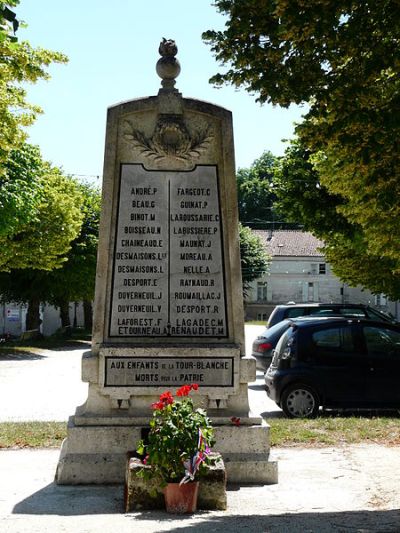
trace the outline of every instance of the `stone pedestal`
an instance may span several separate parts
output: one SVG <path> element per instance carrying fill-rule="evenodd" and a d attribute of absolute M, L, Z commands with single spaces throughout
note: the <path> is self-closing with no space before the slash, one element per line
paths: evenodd
<path fill-rule="evenodd" d="M 126 452 L 133 449 L 147 427 L 152 413 L 151 406 L 165 390 L 173 391 L 185 384 L 197 383 L 199 387 L 194 402 L 206 409 L 216 428 L 217 441 L 215 449 L 223 454 L 229 482 L 277 482 L 277 465 L 269 460 L 269 427 L 250 414 L 247 385 L 256 378 L 255 359 L 245 357 L 244 344 L 243 300 L 241 279 L 232 121 L 231 113 L 223 108 L 194 99 L 184 98 L 173 86 L 180 69 L 173 58 L 177 49 L 175 43 L 165 40 L 159 49 L 164 59 L 156 70 L 164 81 L 158 95 L 122 103 L 108 109 L 95 299 L 92 350 L 83 357 L 82 379 L 90 384 L 88 398 L 70 419 L 67 440 L 63 444 L 56 478 L 58 483 L 106 483 L 123 482 Z M 231 417 L 241 420 L 239 428 L 232 424 Z"/>

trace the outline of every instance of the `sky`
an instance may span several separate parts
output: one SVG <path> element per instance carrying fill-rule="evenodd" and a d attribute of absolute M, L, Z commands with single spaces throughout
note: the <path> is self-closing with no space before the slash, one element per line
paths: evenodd
<path fill-rule="evenodd" d="M 236 168 L 248 168 L 267 149 L 277 156 L 282 155 L 287 144 L 281 141 L 292 137 L 295 123 L 300 122 L 304 109 L 294 106 L 289 109 L 283 109 L 267 104 L 261 105 L 244 89 L 238 90 L 230 86 L 215 88 L 208 82 L 211 76 L 224 70 L 217 62 L 207 44 L 202 41 L 201 34 L 208 29 L 223 30 L 226 20 L 208 0 L 70 0 L 66 1 L 44 0 L 22 0 L 16 10 L 18 20 L 23 20 L 29 27 L 18 29 L 18 40 L 28 40 L 32 46 L 62 52 L 69 57 L 67 65 L 52 65 L 49 70 L 52 78 L 48 81 L 42 80 L 27 87 L 27 100 L 41 106 L 44 112 L 28 130 L 30 143 L 39 145 L 44 158 L 68 173 L 93 182 L 101 181 L 107 108 L 120 102 L 158 94 L 161 81 L 155 70 L 159 44 L 163 37 L 176 40 L 181 71 L 175 85 L 183 96 L 210 102 L 230 110 L 233 116 Z"/>

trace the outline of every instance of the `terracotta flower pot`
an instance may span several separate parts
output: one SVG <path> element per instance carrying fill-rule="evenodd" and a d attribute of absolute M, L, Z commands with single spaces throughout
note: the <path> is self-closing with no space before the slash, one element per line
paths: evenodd
<path fill-rule="evenodd" d="M 197 501 L 199 482 L 189 482 L 181 485 L 178 483 L 168 483 L 164 490 L 165 503 L 167 512 L 177 514 L 192 513 L 196 511 L 197 507 Z"/>

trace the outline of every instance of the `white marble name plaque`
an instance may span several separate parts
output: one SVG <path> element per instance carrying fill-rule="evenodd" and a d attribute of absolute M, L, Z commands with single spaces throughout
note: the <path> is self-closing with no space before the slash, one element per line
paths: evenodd
<path fill-rule="evenodd" d="M 202 386 L 213 387 L 234 387 L 234 357 L 205 357 L 201 358 L 171 357 L 154 358 L 110 356 L 105 358 L 105 387 L 137 387 L 180 386 L 186 384 L 196 383 Z"/>
<path fill-rule="evenodd" d="M 221 222 L 217 172 L 215 166 L 197 166 L 192 172 L 169 171 L 148 171 L 141 165 L 127 164 L 122 166 L 116 231 L 109 331 L 109 337 L 209 337 L 223 338 L 228 336 L 226 314 L 224 269 Z"/>

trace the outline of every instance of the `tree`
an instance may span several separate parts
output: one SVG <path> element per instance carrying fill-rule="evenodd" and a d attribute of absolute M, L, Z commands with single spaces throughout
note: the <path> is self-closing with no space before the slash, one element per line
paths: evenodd
<path fill-rule="evenodd" d="M 214 76 L 211 80 L 217 84 L 228 82 L 258 94 L 258 100 L 287 107 L 291 104 L 307 103 L 309 107 L 303 122 L 295 128 L 301 144 L 313 154 L 313 166 L 318 172 L 320 182 L 328 193 L 342 198 L 334 211 L 357 228 L 357 241 L 365 254 L 373 261 L 378 257 L 390 264 L 392 274 L 397 275 L 400 271 L 400 205 L 398 201 L 400 190 L 400 152 L 397 147 L 400 134 L 400 49 L 398 45 L 400 34 L 400 11 L 396 0 L 295 0 L 289 2 L 282 0 L 260 2 L 253 0 L 217 0 L 215 4 L 219 10 L 229 16 L 225 32 L 208 31 L 203 36 L 211 45 L 218 61 L 231 66 L 225 73 Z"/>
<path fill-rule="evenodd" d="M 38 179 L 50 171 L 50 165 L 43 161 L 38 147 L 25 143 L 17 150 L 11 150 L 7 161 L 5 165 L 5 171 L 4 175 L 0 177 L 0 200 L 1 204 L 0 217 L 0 236 L 10 236 L 17 235 L 26 226 L 38 218 L 39 208 L 42 192 Z"/>
<path fill-rule="evenodd" d="M 12 301 L 23 303 L 28 303 L 28 309 L 26 329 L 38 329 L 40 324 L 39 319 L 39 303 L 48 303 L 60 308 L 61 327 L 70 326 L 69 315 L 69 302 L 74 301 L 84 301 L 89 308 L 94 295 L 98 234 L 101 198 L 98 189 L 84 184 L 79 184 L 78 187 L 84 200 L 81 208 L 84 218 L 79 234 L 71 244 L 71 248 L 61 268 L 49 271 L 34 269 L 15 269 L 8 273 L 0 273 L 0 292 L 3 302 Z M 91 327 L 91 313 L 88 309 L 85 315 L 85 325 L 89 330 Z"/>
<path fill-rule="evenodd" d="M 28 304 L 28 309 L 26 317 L 26 330 L 38 330 L 40 326 L 40 303 L 45 300 L 46 290 L 44 272 L 25 269 L 18 269 L 11 272 L 0 272 L 0 298 L 3 303 L 12 302 L 23 304 Z"/>
<path fill-rule="evenodd" d="M 68 309 L 70 301 L 84 301 L 85 329 L 91 329 L 91 302 L 94 297 L 98 239 L 101 204 L 101 195 L 98 188 L 84 184 L 78 184 L 83 197 L 82 211 L 84 218 L 79 234 L 71 244 L 71 248 L 61 269 L 55 269 L 46 275 L 48 290 L 45 300 L 59 307 L 63 327 L 69 325 L 69 316 Z"/>
<path fill-rule="evenodd" d="M 35 49 L 31 47 L 29 43 L 24 41 L 18 42 L 15 33 L 19 26 L 15 13 L 7 5 L 13 8 L 19 4 L 19 0 L 10 0 L 6 2 L 0 1 L 0 176 L 3 172 L 3 166 L 7 160 L 11 150 L 20 147 L 27 135 L 23 128 L 33 123 L 37 115 L 41 110 L 38 106 L 32 105 L 26 101 L 26 91 L 24 86 L 27 82 L 34 83 L 41 79 L 50 79 L 46 69 L 53 62 L 66 62 L 67 58 L 62 54 L 39 48 Z"/>
<path fill-rule="evenodd" d="M 252 232 L 250 228 L 243 226 L 239 224 L 240 251 L 243 292 L 246 295 L 250 282 L 260 277 L 269 270 L 270 258 L 267 254 L 260 238 Z"/>
<path fill-rule="evenodd" d="M 6 172 L 0 188 L 0 204 L 4 206 L 0 216 L 0 270 L 6 271 L 19 268 L 30 268 L 42 270 L 51 270 L 62 265 L 71 243 L 79 233 L 83 217 L 81 209 L 82 197 L 75 181 L 63 175 L 61 171 L 42 160 L 39 149 L 30 145 L 24 144 L 21 149 L 11 151 L 5 168 Z"/>
<path fill-rule="evenodd" d="M 376 294 L 383 293 L 395 300 L 400 298 L 400 276 L 396 269 L 396 262 L 389 258 L 374 254 L 369 249 L 366 235 L 361 225 L 349 221 L 341 212 L 345 201 L 342 196 L 330 193 L 321 182 L 319 174 L 312 162 L 312 154 L 297 141 L 286 150 L 285 155 L 276 167 L 274 181 L 274 189 L 277 195 L 277 208 L 285 213 L 288 220 L 301 222 L 305 230 L 311 232 L 325 243 L 323 250 L 326 259 L 331 265 L 335 274 L 343 281 L 352 286 L 362 285 Z"/>
<path fill-rule="evenodd" d="M 274 218 L 273 207 L 273 202 L 275 198 L 271 185 L 273 174 L 273 169 L 276 159 L 271 152 L 265 151 L 260 158 L 256 159 L 249 169 L 243 168 L 239 169 L 237 173 L 238 204 L 239 212 L 239 219 L 243 225 L 260 229 L 266 225 Z"/>

